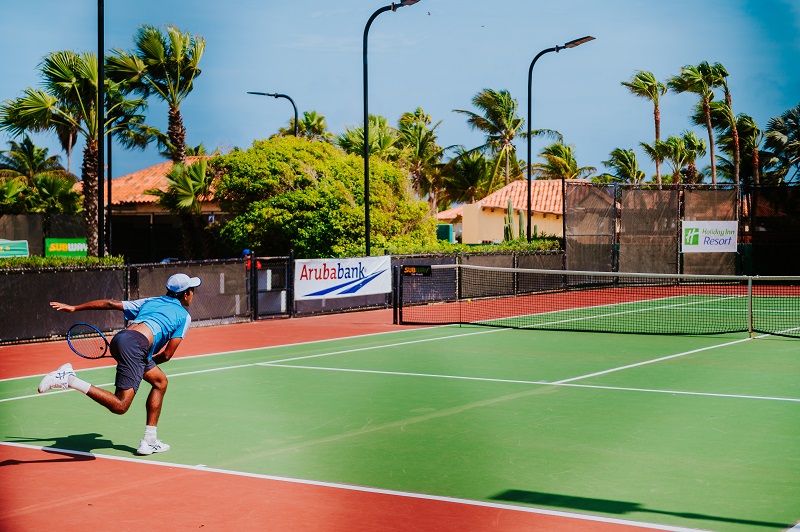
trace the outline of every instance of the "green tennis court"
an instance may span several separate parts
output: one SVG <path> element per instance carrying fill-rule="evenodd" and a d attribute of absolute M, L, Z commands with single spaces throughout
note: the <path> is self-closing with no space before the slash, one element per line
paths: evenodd
<path fill-rule="evenodd" d="M 669 336 L 526 330 L 473 326 L 448 326 L 175 359 L 164 367 L 171 384 L 158 432 L 173 450 L 146 460 L 404 492 L 675 527 L 724 531 L 762 531 L 791 529 L 800 519 L 800 344 L 796 339 L 740 333 L 699 336 Z M 0 381 L 0 437 L 3 441 L 130 458 L 141 427 L 140 415 L 108 415 L 77 392 L 36 394 L 37 376 Z M 80 372 L 91 382 L 108 385 L 114 380 L 112 367 Z M 140 394 L 130 412 L 142 411 L 146 394 Z"/>

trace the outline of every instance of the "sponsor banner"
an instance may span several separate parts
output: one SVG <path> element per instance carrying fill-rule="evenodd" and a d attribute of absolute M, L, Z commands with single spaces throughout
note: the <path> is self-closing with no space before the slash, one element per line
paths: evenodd
<path fill-rule="evenodd" d="M 295 300 L 325 299 L 391 293 L 391 257 L 386 255 L 379 257 L 370 257 L 339 259 L 304 259 L 295 261 L 294 285 L 295 289 Z"/>
<path fill-rule="evenodd" d="M 45 257 L 53 256 L 76 257 L 86 257 L 88 250 L 86 239 L 76 238 L 45 238 Z"/>
<path fill-rule="evenodd" d="M 703 252 L 736 252 L 738 240 L 738 221 L 688 221 L 684 220 L 682 224 L 682 253 Z"/>
<path fill-rule="evenodd" d="M 12 240 L 0 239 L 0 257 L 17 257 L 22 256 L 26 257 L 29 256 L 28 240 Z"/>

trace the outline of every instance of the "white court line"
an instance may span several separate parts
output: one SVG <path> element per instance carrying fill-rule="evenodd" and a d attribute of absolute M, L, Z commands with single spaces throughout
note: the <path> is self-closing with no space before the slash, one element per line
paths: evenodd
<path fill-rule="evenodd" d="M 175 463 L 150 461 L 145 459 L 114 456 L 62 449 L 9 442 L 0 442 L 0 445 L 46 451 L 55 451 L 60 453 L 126 462 L 130 462 L 146 466 L 166 467 L 210 473 L 229 475 L 320 487 L 417 499 L 496 509 L 567 518 L 585 521 L 624 525 L 663 531 L 682 532 L 698 531 L 695 529 L 631 521 L 621 519 L 551 510 L 483 501 L 425 494 L 337 483 L 262 474 L 250 473 L 209 467 L 198 465 L 193 466 Z"/>
<path fill-rule="evenodd" d="M 480 331 L 433 338 L 414 340 L 403 342 L 358 348 L 294 357 L 269 362 L 272 364 L 314 358 L 371 350 L 395 347 L 420 343 L 450 339 L 483 334 L 487 334 L 508 331 L 512 329 L 490 329 Z M 231 366 L 226 366 L 186 372 L 180 373 L 173 373 L 167 374 L 168 378 L 200 374 L 255 366 L 265 364 L 262 362 L 257 362 Z M 52 392 L 43 394 L 33 394 L 8 398 L 4 399 L 0 399 L 0 403 L 17 400 L 52 395 Z M 113 386 L 113 383 L 93 384 L 97 387 Z M 74 390 L 68 389 L 57 393 L 66 393 Z M 243 351 L 250 351 L 259 348 L 249 349 Z M 286 346 L 272 346 L 275 347 L 288 347 Z"/>
<path fill-rule="evenodd" d="M 700 352 L 742 343 L 751 340 L 751 338 L 747 338 L 701 348 L 650 360 L 597 372 L 554 382 L 553 384 L 563 384 L 592 377 L 650 364 L 684 356 Z"/>
<path fill-rule="evenodd" d="M 800 398 L 794 398 L 732 394 L 654 389 L 595 385 L 573 384 L 556 382 L 493 378 L 475 377 L 437 374 L 430 374 L 406 372 L 399 372 L 343 368 L 292 365 L 273 363 L 259 363 L 260 366 L 295 369 L 345 372 L 419 377 L 449 379 L 516 384 L 523 384 L 547 386 L 585 388 L 619 391 L 628 391 L 669 394 L 743 399 L 791 402 L 800 403 Z"/>

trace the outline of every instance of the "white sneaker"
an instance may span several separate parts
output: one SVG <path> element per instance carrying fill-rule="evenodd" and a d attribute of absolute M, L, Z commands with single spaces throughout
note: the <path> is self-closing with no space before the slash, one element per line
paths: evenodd
<path fill-rule="evenodd" d="M 151 443 L 146 442 L 143 438 L 140 442 L 140 446 L 137 450 L 137 454 L 142 455 L 149 455 L 155 453 L 165 452 L 170 450 L 170 446 L 167 444 L 157 439 L 155 442 Z"/>
<path fill-rule="evenodd" d="M 69 377 L 76 375 L 70 363 L 66 363 L 53 372 L 51 372 L 43 378 L 38 387 L 38 392 L 43 393 L 51 389 L 58 388 L 67 389 L 69 384 Z"/>

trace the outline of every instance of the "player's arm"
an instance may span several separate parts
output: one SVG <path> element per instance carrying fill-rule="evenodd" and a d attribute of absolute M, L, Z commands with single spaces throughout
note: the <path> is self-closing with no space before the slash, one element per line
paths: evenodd
<path fill-rule="evenodd" d="M 53 309 L 69 313 L 77 311 L 92 310 L 123 310 L 123 304 L 120 300 L 106 299 L 95 300 L 76 305 L 71 305 L 59 302 L 50 302 L 50 305 Z"/>
<path fill-rule="evenodd" d="M 181 342 L 183 338 L 173 338 L 170 339 L 161 353 L 153 356 L 153 361 L 157 364 L 161 364 L 171 359 Z"/>

